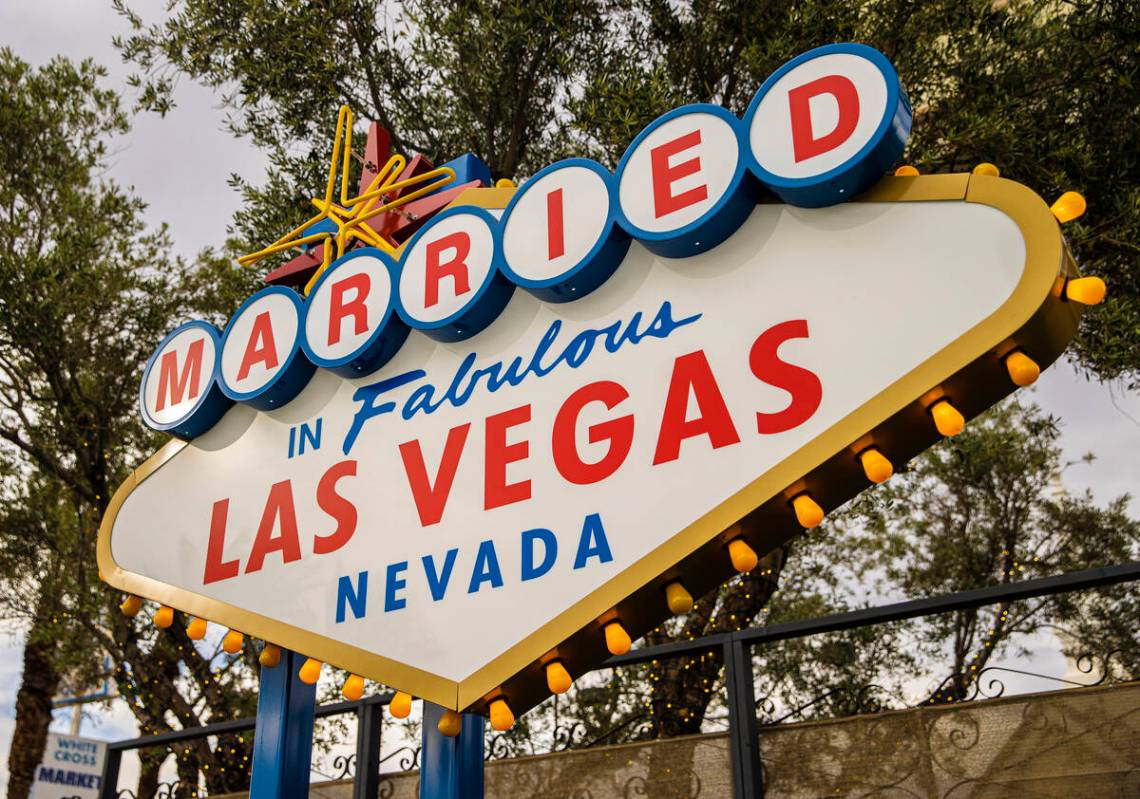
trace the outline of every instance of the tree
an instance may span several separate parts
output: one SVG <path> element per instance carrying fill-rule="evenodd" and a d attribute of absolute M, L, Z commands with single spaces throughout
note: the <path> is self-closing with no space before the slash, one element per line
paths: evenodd
<path fill-rule="evenodd" d="M 1134 82 L 1140 45 L 1140 10 L 1127 1 L 1058 3 L 867 0 L 858 3 L 625 0 L 591 3 L 518 3 L 477 0 L 441 6 L 414 1 L 395 7 L 372 2 L 275 3 L 180 0 L 167 20 L 149 27 L 117 0 L 135 31 L 118 42 L 124 57 L 138 65 L 142 105 L 160 112 L 170 108 L 173 83 L 180 74 L 229 92 L 230 128 L 268 151 L 274 167 L 261 187 L 233 181 L 246 198 L 227 251 L 210 262 L 219 283 L 256 285 L 257 274 L 236 271 L 225 256 L 272 240 L 306 216 L 306 200 L 322 181 L 328 131 L 337 106 L 345 102 L 391 129 L 398 150 L 419 150 L 437 161 L 469 149 L 490 163 L 496 176 L 523 177 L 563 153 L 594 155 L 612 167 L 634 135 L 655 116 L 682 102 L 713 101 L 741 113 L 762 81 L 781 63 L 811 47 L 838 40 L 862 40 L 882 49 L 899 69 L 915 109 L 915 134 L 905 158 L 926 171 L 962 171 L 989 160 L 1049 198 L 1076 187 L 1090 199 L 1089 220 L 1065 228 L 1084 269 L 1107 278 L 1111 296 L 1105 308 L 1087 315 L 1076 350 L 1080 365 L 1098 378 L 1136 381 L 1140 371 L 1140 307 L 1135 262 L 1139 248 L 1138 103 Z M 654 633 L 653 640 L 712 633 L 752 623 L 765 608 L 778 616 L 777 581 L 787 581 L 805 544 L 769 552 L 760 571 L 700 600 L 689 617 Z M 697 730 L 706 716 L 719 663 L 708 658 L 698 665 L 684 660 L 658 666 L 653 683 L 654 729 L 663 734 Z M 800 609 L 839 601 L 825 591 Z M 836 649 L 835 669 L 856 640 Z"/>
<path fill-rule="evenodd" d="M 9 760 L 8 797 L 24 799 L 42 757 L 54 699 L 61 688 L 84 689 L 100 681 L 103 653 L 113 656 L 117 684 L 147 733 L 164 731 L 176 724 L 195 725 L 212 713 L 217 719 L 252 711 L 249 660 L 212 664 L 199 656 L 184 634 L 161 636 L 116 611 L 117 600 L 99 582 L 94 558 L 96 533 L 110 495 L 134 463 L 154 448 L 157 438 L 137 421 L 138 374 L 155 343 L 170 329 L 195 292 L 182 264 L 171 259 L 165 228 L 150 229 L 143 219 L 144 206 L 135 196 L 103 177 L 108 141 L 128 128 L 116 94 L 99 86 L 103 71 L 88 60 L 78 65 L 61 58 L 35 70 L 4 48 L 0 53 L 0 280 L 0 461 L 4 468 L 0 489 L 0 611 L 26 627 L 23 676 L 16 703 L 16 725 Z M 226 761 L 207 748 L 194 754 Z"/>

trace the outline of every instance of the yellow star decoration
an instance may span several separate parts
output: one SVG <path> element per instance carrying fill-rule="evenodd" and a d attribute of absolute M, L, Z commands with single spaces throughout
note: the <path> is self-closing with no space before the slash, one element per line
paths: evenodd
<path fill-rule="evenodd" d="M 396 249 L 367 223 L 369 219 L 417 199 L 454 181 L 455 171 L 443 166 L 398 182 L 407 162 L 401 155 L 393 155 L 370 182 L 365 192 L 355 197 L 348 197 L 353 121 L 353 114 L 348 106 L 340 106 L 325 196 L 310 200 L 319 213 L 263 249 L 237 258 L 239 265 L 249 266 L 272 254 L 321 242 L 325 243 L 323 262 L 303 289 L 306 295 L 335 258 L 345 255 L 350 240 L 358 239 L 393 256 Z M 325 231 L 303 236 L 305 230 L 327 218 L 337 226 L 337 233 Z M 334 193 L 340 161 L 340 203 L 334 203 Z M 421 187 L 389 200 L 391 194 L 414 186 Z"/>

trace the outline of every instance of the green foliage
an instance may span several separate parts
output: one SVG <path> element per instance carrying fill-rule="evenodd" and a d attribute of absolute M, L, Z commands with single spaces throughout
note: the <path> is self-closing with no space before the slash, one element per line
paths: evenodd
<path fill-rule="evenodd" d="M 269 242 L 307 216 L 307 200 L 320 187 L 336 108 L 341 102 L 390 128 L 397 150 L 422 152 L 438 162 L 470 150 L 489 162 L 496 176 L 524 176 L 565 154 L 594 155 L 612 166 L 641 127 L 663 111 L 686 102 L 714 102 L 741 113 L 762 81 L 784 61 L 812 47 L 840 40 L 865 41 L 886 53 L 899 69 L 915 109 L 914 133 L 905 158 L 926 172 L 966 171 L 987 160 L 1050 199 L 1071 188 L 1086 194 L 1090 213 L 1066 229 L 1083 269 L 1106 278 L 1110 295 L 1104 307 L 1086 315 L 1076 349 L 1080 364 L 1101 379 L 1123 378 L 1135 384 L 1140 370 L 1140 92 L 1140 6 L 1130 1 L 951 0 L 767 1 L 564 0 L 381 4 L 364 0 L 335 0 L 316 8 L 300 0 L 270 4 L 245 0 L 178 0 L 169 19 L 149 27 L 117 0 L 135 31 L 118 42 L 125 58 L 141 67 L 136 79 L 144 107 L 165 112 L 181 73 L 228 93 L 231 131 L 249 136 L 270 155 L 274 169 L 262 188 L 235 181 L 247 201 L 236 220 L 237 247 Z"/>
<path fill-rule="evenodd" d="M 142 201 L 104 177 L 109 142 L 128 129 L 116 95 L 99 85 L 104 72 L 89 61 L 77 65 L 61 58 L 35 70 L 5 49 L 0 50 L 0 283 L 0 465 L 0 612 L 27 630 L 27 651 L 38 652 L 36 681 L 25 675 L 17 701 L 16 737 L 25 743 L 11 748 L 12 787 L 16 794 L 40 761 L 53 695 L 60 690 L 86 691 L 103 681 L 103 654 L 112 656 L 117 686 L 147 733 L 252 712 L 251 661 L 215 660 L 204 646 L 200 654 L 180 626 L 173 633 L 158 635 L 144 617 L 129 621 L 114 608 L 118 600 L 98 579 L 95 557 L 96 532 L 112 491 L 159 440 L 137 421 L 138 374 L 155 344 L 194 304 L 194 283 L 184 264 L 170 258 L 167 231 L 147 227 Z M 204 741 L 182 759 L 195 763 L 240 764 L 242 748 L 215 752 Z M 243 787 L 243 768 L 206 777 L 215 789 Z M 25 727 L 37 724 L 42 728 L 33 735 Z"/>

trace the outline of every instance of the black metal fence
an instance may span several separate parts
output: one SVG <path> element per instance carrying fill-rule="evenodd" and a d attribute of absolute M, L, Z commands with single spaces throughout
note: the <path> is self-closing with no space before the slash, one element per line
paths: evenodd
<path fill-rule="evenodd" d="M 1098 588 L 1140 580 L 1140 561 L 934 597 L 892 604 L 796 622 L 759 627 L 638 649 L 609 659 L 599 669 L 623 667 L 667 659 L 716 653 L 723 663 L 734 795 L 740 799 L 757 799 L 764 794 L 764 780 L 758 738 L 757 702 L 752 664 L 753 648 L 765 644 L 1034 598 Z M 353 799 L 378 799 L 381 783 L 381 711 L 393 695 L 387 692 L 356 701 L 321 705 L 315 710 L 317 719 L 354 713 L 358 720 L 355 754 L 339 757 L 334 764 L 344 778 L 354 774 Z M 253 717 L 116 742 L 108 745 L 100 794 L 103 799 L 133 799 L 133 791 L 117 789 L 122 753 L 210 737 L 252 731 L 255 726 Z M 610 732 L 586 741 L 575 741 L 571 735 L 556 743 L 556 748 L 587 747 L 605 743 Z M 418 749 L 413 747 L 396 751 L 387 758 L 400 757 L 402 771 L 417 767 Z M 163 786 L 158 799 L 178 795 L 178 786 L 168 784 Z M 768 723 L 779 723 L 795 711 Z M 494 746 L 487 757 L 495 757 Z"/>

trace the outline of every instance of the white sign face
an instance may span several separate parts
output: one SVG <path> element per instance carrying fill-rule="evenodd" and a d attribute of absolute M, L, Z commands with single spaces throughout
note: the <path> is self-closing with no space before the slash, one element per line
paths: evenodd
<path fill-rule="evenodd" d="M 323 361 L 338 361 L 350 356 L 364 346 L 380 327 L 391 307 L 391 278 L 386 264 L 377 257 L 367 255 L 354 258 L 341 265 L 315 288 L 309 297 L 305 325 L 305 336 L 312 354 Z"/>
<path fill-rule="evenodd" d="M 147 418 L 157 426 L 170 425 L 185 417 L 205 396 L 217 357 L 217 341 L 204 326 L 187 326 L 173 333 L 159 350 L 143 382 L 143 400 L 140 406 Z"/>
<path fill-rule="evenodd" d="M 998 207 L 961 200 L 964 190 L 932 201 L 859 202 L 819 210 L 760 203 L 737 231 L 713 251 L 678 260 L 657 257 L 635 241 L 614 274 L 591 294 L 566 304 L 547 303 L 518 290 L 492 325 L 464 341 L 443 344 L 414 329 L 393 358 L 369 376 L 348 380 L 320 369 L 292 403 L 265 413 L 237 404 L 208 433 L 163 454 L 111 508 L 100 565 L 110 582 L 449 706 L 464 705 L 494 688 L 663 572 L 656 554 L 668 547 L 672 563 L 712 541 L 734 519 L 714 516 L 715 510 L 746 495 L 750 510 L 787 488 L 761 480 L 799 457 L 795 480 L 994 346 L 1029 319 L 1010 320 L 1011 297 L 1026 290 L 1027 242 L 1019 223 Z M 908 377 L 994 317 L 1010 328 L 910 396 L 899 394 Z M 437 225 L 435 234 L 468 236 L 467 266 L 491 261 L 478 242 L 481 217 L 456 213 L 453 230 Z M 423 259 L 416 255 L 418 276 L 400 285 L 404 306 L 424 300 Z M 1032 310 L 1045 301 L 1056 269 L 1055 250 L 1037 279 Z M 435 304 L 453 314 L 454 282 L 447 278 Z M 803 460 L 820 440 L 836 441 L 834 450 Z M 545 193 L 534 192 L 537 214 L 544 216 Z"/>
<path fill-rule="evenodd" d="M 784 178 L 804 178 L 828 172 L 852 160 L 871 140 L 882 120 L 888 104 L 888 86 L 883 72 L 867 57 L 850 53 L 832 53 L 805 62 L 783 74 L 760 99 L 748 132 L 752 152 L 760 166 L 774 175 Z"/>
<path fill-rule="evenodd" d="M 738 172 L 739 150 L 736 130 L 730 122 L 721 116 L 697 111 L 679 114 L 662 122 L 631 147 L 619 184 L 619 195 L 622 211 L 631 224 L 640 230 L 651 232 L 673 231 L 692 224 L 713 209 L 726 194 Z"/>
<path fill-rule="evenodd" d="M 29 799 L 67 799 L 74 796 L 83 799 L 96 799 L 99 795 L 106 743 L 72 736 L 49 734 L 43 761 L 37 770 Z"/>
<path fill-rule="evenodd" d="M 401 307 L 407 320 L 428 324 L 440 323 L 459 315 L 486 283 L 492 274 L 495 252 L 493 231 L 484 216 L 472 213 L 456 213 L 427 228 L 409 243 L 399 280 L 399 297 Z"/>

